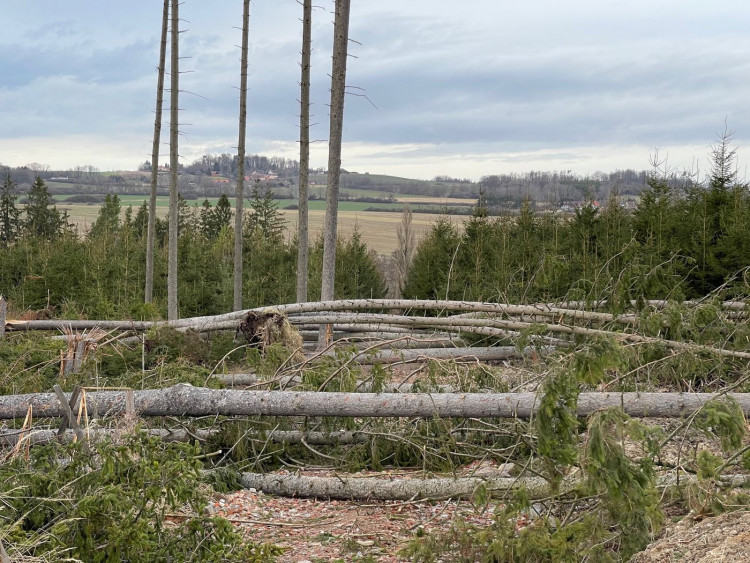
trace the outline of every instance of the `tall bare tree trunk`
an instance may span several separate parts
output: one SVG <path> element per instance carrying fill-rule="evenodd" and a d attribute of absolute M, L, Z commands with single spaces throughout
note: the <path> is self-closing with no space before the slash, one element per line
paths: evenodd
<path fill-rule="evenodd" d="M 398 294 L 402 295 L 405 282 L 412 259 L 414 248 L 414 232 L 412 226 L 413 213 L 408 204 L 404 206 L 400 223 L 397 229 L 397 240 L 398 244 L 396 252 L 396 262 L 398 277 Z"/>
<path fill-rule="evenodd" d="M 249 8 L 250 0 L 243 0 L 243 17 L 241 59 L 241 73 L 239 119 L 238 158 L 238 175 L 236 189 L 234 246 L 234 290 L 233 309 L 237 311 L 242 309 L 243 261 L 243 211 L 244 204 L 243 195 L 244 187 L 246 130 L 247 114 L 247 78 L 248 56 Z"/>
<path fill-rule="evenodd" d="M 309 242 L 308 229 L 309 141 L 310 102 L 311 33 L 312 4 L 311 0 L 303 0 L 303 38 L 301 62 L 301 80 L 300 141 L 298 219 L 298 249 L 297 272 L 297 302 L 306 302 L 308 298 L 308 258 Z"/>
<path fill-rule="evenodd" d="M 166 56 L 167 34 L 169 19 L 169 0 L 164 0 L 158 73 L 156 105 L 155 114 L 151 166 L 151 178 L 147 238 L 145 293 L 145 302 L 150 303 L 153 298 L 155 228 L 156 212 L 156 204 L 158 176 L 160 138 L 162 119 L 162 113 Z"/>
<path fill-rule="evenodd" d="M 326 213 L 324 225 L 324 249 L 322 273 L 321 301 L 334 300 L 335 270 L 339 189 L 341 162 L 341 152 L 345 90 L 350 6 L 350 0 L 336 0 L 331 88 L 329 152 L 326 200 Z M 328 327 L 322 326 L 320 331 L 319 346 L 325 346 L 330 332 Z"/>
<path fill-rule="evenodd" d="M 168 265 L 168 320 L 178 319 L 177 270 L 178 238 L 178 146 L 179 76 L 179 0 L 171 0 L 171 55 L 170 76 L 171 80 L 170 91 L 171 96 L 170 119 L 170 188 L 169 221 Z"/>

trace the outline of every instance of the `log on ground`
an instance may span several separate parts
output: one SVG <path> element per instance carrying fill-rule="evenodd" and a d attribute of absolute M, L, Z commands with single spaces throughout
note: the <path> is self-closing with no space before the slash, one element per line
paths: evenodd
<path fill-rule="evenodd" d="M 450 498 L 463 499 L 474 497 L 478 490 L 483 489 L 496 498 L 505 496 L 512 490 L 524 486 L 530 499 L 546 498 L 552 495 L 552 489 L 547 481 L 540 477 L 515 478 L 511 477 L 481 478 L 475 477 L 412 479 L 398 479 L 394 480 L 370 477 L 346 477 L 342 476 L 328 477 L 306 476 L 286 474 L 270 474 L 242 473 L 240 479 L 242 486 L 278 496 L 354 500 L 406 500 L 429 499 L 434 500 Z M 572 490 L 581 483 L 577 477 L 569 477 L 561 485 L 560 491 L 565 492 Z"/>
<path fill-rule="evenodd" d="M 263 391 L 200 388 L 184 383 L 169 388 L 133 391 L 135 414 L 142 416 L 186 416 L 190 417 L 215 415 L 264 416 L 298 416 L 462 418 L 529 418 L 536 412 L 540 397 L 535 393 L 358 393 Z M 711 393 L 593 393 L 580 393 L 577 412 L 578 416 L 587 416 L 602 408 L 622 407 L 625 413 L 637 417 L 681 417 L 692 413 L 719 395 Z M 0 396 L 0 419 L 24 418 L 31 404 L 35 418 L 63 416 L 63 409 L 55 393 Z M 121 415 L 126 413 L 126 391 L 100 391 L 85 394 L 89 416 Z M 750 415 L 750 393 L 727 394 L 736 400 L 746 416 Z"/>
<path fill-rule="evenodd" d="M 240 479 L 242 486 L 278 496 L 312 498 L 350 500 L 412 500 L 423 499 L 438 500 L 447 498 L 460 499 L 471 499 L 481 487 L 494 498 L 507 498 L 512 491 L 523 488 L 531 500 L 546 498 L 560 493 L 564 494 L 576 491 L 583 483 L 580 472 L 576 470 L 564 478 L 556 494 L 546 479 L 539 477 L 481 477 L 390 479 L 371 477 L 346 477 L 339 475 L 332 477 L 323 477 L 286 474 L 272 474 L 242 473 Z M 697 476 L 681 473 L 679 477 L 674 472 L 658 476 L 656 486 L 662 490 L 683 486 L 697 481 Z M 748 485 L 748 475 L 726 475 L 721 478 L 719 484 L 723 487 L 743 487 Z"/>

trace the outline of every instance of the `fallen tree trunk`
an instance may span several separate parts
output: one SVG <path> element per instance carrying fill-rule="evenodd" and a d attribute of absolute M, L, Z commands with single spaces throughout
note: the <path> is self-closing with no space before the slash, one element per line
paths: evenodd
<path fill-rule="evenodd" d="M 306 476 L 287 474 L 272 474 L 242 473 L 240 479 L 242 486 L 278 496 L 346 500 L 406 500 L 472 499 L 480 489 L 496 498 L 506 498 L 511 492 L 523 488 L 529 499 L 535 500 L 572 492 L 583 485 L 581 474 L 577 471 L 561 481 L 560 488 L 555 491 L 543 477 L 481 477 L 390 479 L 375 477 L 345 477 L 338 475 L 331 477 Z M 662 490 L 697 482 L 697 476 L 683 473 L 678 480 L 674 472 L 657 477 L 656 487 Z M 724 487 L 745 487 L 750 479 L 748 475 L 727 475 L 720 478 L 719 484 Z"/>
<path fill-rule="evenodd" d="M 79 439 L 75 432 L 71 430 L 66 430 L 60 435 L 57 430 L 47 429 L 32 429 L 18 430 L 0 432 L 0 446 L 14 447 L 19 441 L 33 445 L 45 444 L 57 441 L 66 443 L 73 442 Z M 218 431 L 203 429 L 192 431 L 183 429 L 144 429 L 148 434 L 159 438 L 166 442 L 190 442 L 194 440 L 204 441 Z M 115 437 L 132 433 L 126 429 L 93 427 L 84 430 L 85 438 Z"/>
<path fill-rule="evenodd" d="M 408 500 L 427 499 L 436 500 L 450 498 L 473 498 L 481 487 L 494 497 L 503 497 L 510 491 L 524 486 L 530 499 L 546 498 L 552 495 L 553 491 L 548 482 L 540 477 L 514 478 L 510 477 L 480 478 L 476 477 L 415 479 L 389 479 L 368 477 L 350 478 L 341 476 L 329 477 L 304 476 L 288 474 L 270 474 L 242 473 L 240 479 L 242 486 L 278 496 L 312 498 L 352 500 Z M 560 486 L 560 492 L 568 492 L 580 485 L 580 479 L 570 476 Z"/>
<path fill-rule="evenodd" d="M 302 381 L 300 376 L 284 376 L 267 380 L 250 373 L 241 373 L 237 374 L 216 374 L 211 377 L 220 381 L 225 385 L 232 387 L 265 387 L 285 389 L 298 385 Z M 456 387 L 449 385 L 432 385 L 421 383 L 414 384 L 410 383 L 383 383 L 380 393 L 410 393 L 415 389 L 424 392 L 425 388 L 438 393 L 451 393 L 456 392 Z M 372 392 L 372 384 L 371 380 L 358 380 L 355 384 L 356 392 Z"/>
<path fill-rule="evenodd" d="M 52 319 L 42 320 L 29 320 L 27 321 L 10 319 L 6 321 L 6 330 L 11 331 L 38 330 L 63 330 L 67 329 L 78 330 L 87 330 L 98 328 L 105 330 L 140 331 L 147 330 L 158 323 L 148 321 L 130 321 L 108 320 L 56 320 Z"/>
<path fill-rule="evenodd" d="M 736 351 L 704 345 L 644 336 L 639 334 L 604 330 L 572 325 L 529 323 L 520 321 L 496 319 L 477 319 L 453 317 L 449 319 L 436 317 L 410 317 L 394 315 L 364 314 L 330 314 L 313 317 L 318 324 L 356 324 L 361 322 L 374 323 L 383 323 L 421 328 L 430 327 L 447 330 L 473 332 L 486 331 L 497 331 L 498 335 L 507 335 L 509 330 L 517 331 L 534 330 L 538 332 L 549 332 L 573 335 L 607 337 L 628 342 L 660 345 L 670 349 L 698 351 L 728 357 L 743 359 L 750 359 L 750 352 Z"/>
<path fill-rule="evenodd" d="M 167 326 L 180 330 L 191 329 L 200 332 L 234 329 L 240 320 L 250 312 L 263 313 L 274 312 L 289 315 L 338 311 L 373 310 L 386 310 L 390 309 L 453 312 L 480 312 L 511 316 L 529 315 L 535 317 L 561 318 L 608 323 L 615 322 L 629 324 L 634 321 L 632 315 L 618 315 L 586 310 L 577 307 L 600 307 L 604 302 L 569 302 L 558 305 L 544 303 L 528 305 L 442 300 L 368 299 L 354 299 L 333 301 L 298 303 L 259 308 L 211 316 L 196 317 L 168 322 L 75 320 L 37 320 L 31 321 L 7 320 L 6 330 L 60 330 L 69 326 L 75 329 L 87 329 L 98 327 L 111 330 L 146 330 L 155 326 Z M 729 301 L 722 304 L 725 309 L 737 311 L 746 310 L 747 304 L 740 301 Z M 656 307 L 664 306 L 666 302 L 654 301 L 647 304 Z"/>
<path fill-rule="evenodd" d="M 531 350 L 522 351 L 513 346 L 494 346 L 492 347 L 464 347 L 423 349 L 383 350 L 372 351 L 368 354 L 363 354 L 355 358 L 356 363 L 362 365 L 384 364 L 397 363 L 401 362 L 405 363 L 435 359 L 440 360 L 452 359 L 469 362 L 484 361 L 492 361 L 521 358 L 530 354 Z M 336 352 L 330 349 L 324 356 L 335 356 Z"/>
<path fill-rule="evenodd" d="M 276 443 L 305 443 L 311 445 L 328 445 L 366 443 L 370 438 L 369 434 L 355 431 L 332 431 L 328 432 L 312 431 L 274 430 L 264 433 L 258 432 L 248 434 L 248 438 L 261 442 L 268 441 Z M 5 431 L 0 433 L 0 446 L 13 447 L 20 441 L 32 445 L 45 444 L 57 441 L 68 443 L 78 439 L 74 431 L 68 429 L 60 436 L 56 430 L 48 429 L 33 429 Z M 194 430 L 178 429 L 144 429 L 145 432 L 166 442 L 191 442 L 195 440 L 204 441 L 218 434 L 218 429 L 198 429 Z M 110 437 L 127 434 L 127 430 L 112 428 L 92 428 L 85 430 L 86 438 L 91 437 L 95 439 L 105 436 Z"/>
<path fill-rule="evenodd" d="M 190 329 L 201 332 L 234 328 L 237 322 L 251 312 L 262 313 L 274 312 L 288 315 L 313 312 L 334 311 L 389 309 L 482 312 L 511 315 L 535 315 L 555 318 L 566 317 L 576 319 L 610 322 L 616 319 L 612 314 L 554 307 L 546 304 L 526 305 L 440 300 L 367 299 L 332 301 L 297 303 L 239 311 L 218 315 L 188 318 L 168 322 L 84 320 L 36 320 L 32 321 L 8 320 L 5 327 L 9 330 L 61 330 L 67 327 L 80 330 L 98 327 L 107 330 L 147 330 L 156 326 L 168 326 L 179 330 Z"/>
<path fill-rule="evenodd" d="M 256 391 L 198 388 L 185 383 L 164 389 L 132 391 L 135 415 L 144 416 L 186 416 L 191 417 L 215 415 L 262 416 L 368 417 L 471 418 L 530 418 L 538 408 L 539 396 L 535 393 L 372 393 L 353 393 Z M 719 395 L 711 393 L 594 393 L 579 394 L 577 412 L 578 416 L 587 416 L 603 408 L 620 407 L 629 415 L 637 417 L 681 417 L 694 412 Z M 64 409 L 54 393 L 0 396 L 0 419 L 24 418 L 31 404 L 34 417 L 63 417 Z M 126 413 L 126 391 L 101 391 L 86 393 L 86 402 L 89 416 L 121 415 Z M 750 393 L 733 393 L 727 395 L 737 401 L 746 416 L 750 415 Z"/>

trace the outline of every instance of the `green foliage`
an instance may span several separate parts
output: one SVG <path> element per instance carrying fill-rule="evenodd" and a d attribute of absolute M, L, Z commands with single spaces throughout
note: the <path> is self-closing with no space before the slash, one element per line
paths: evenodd
<path fill-rule="evenodd" d="M 232 214 L 231 206 L 226 194 L 221 194 L 216 206 L 213 208 L 207 198 L 203 203 L 199 221 L 202 235 L 210 240 L 214 240 L 218 238 L 223 228 L 228 230 L 231 226 Z"/>
<path fill-rule="evenodd" d="M 100 209 L 96 220 L 89 231 L 89 237 L 94 238 L 105 236 L 112 236 L 116 235 L 120 227 L 120 216 L 121 206 L 119 198 L 117 194 L 107 194 L 105 200 Z"/>
<path fill-rule="evenodd" d="M 524 202 L 517 216 L 493 219 L 477 214 L 466 222 L 461 232 L 446 219 L 436 223 L 418 246 L 403 289 L 405 297 L 425 299 L 446 298 L 509 302 L 532 302 L 567 299 L 591 301 L 606 299 L 610 310 L 618 313 L 632 300 L 702 297 L 731 280 L 750 263 L 750 190 L 733 175 L 736 153 L 731 147 L 731 135 L 724 134 L 712 154 L 714 166 L 706 185 L 690 184 L 684 191 L 673 186 L 674 182 L 656 175 L 649 179 L 637 209 L 631 213 L 623 209 L 615 192 L 601 208 L 591 196 L 569 217 L 537 214 L 528 200 Z"/>
<path fill-rule="evenodd" d="M 194 446 L 179 444 L 165 445 L 141 432 L 127 436 L 122 444 L 106 441 L 94 444 L 89 453 L 78 444 L 64 446 L 56 445 L 33 448 L 29 462 L 19 456 L 0 466 L 0 492 L 6 517 L 0 524 L 5 544 L 13 556 L 14 544 L 28 545 L 26 555 L 38 556 L 67 549 L 68 556 L 90 561 L 136 560 L 143 561 L 268 561 L 280 552 L 276 547 L 246 543 L 227 521 L 221 518 L 201 515 L 206 501 L 201 488 L 195 486 L 200 476 L 199 450 Z M 188 513 L 174 524 L 168 523 L 168 514 L 187 507 Z"/>
<path fill-rule="evenodd" d="M 24 229 L 31 236 L 51 240 L 61 235 L 68 226 L 64 216 L 57 209 L 45 183 L 40 176 L 37 176 L 31 187 L 25 208 L 26 216 L 24 223 Z"/>
<path fill-rule="evenodd" d="M 587 484 L 593 494 L 607 493 L 602 498 L 602 516 L 607 516 L 606 524 L 620 528 L 619 554 L 625 559 L 646 546 L 658 530 L 663 518 L 658 502 L 659 498 L 652 465 L 653 456 L 658 453 L 655 448 L 654 431 L 631 419 L 619 409 L 608 409 L 597 413 L 591 417 L 588 427 L 588 438 L 584 448 L 581 466 L 586 476 Z M 625 454 L 623 443 L 626 436 L 632 438 L 631 428 L 637 437 L 645 438 L 647 454 L 637 462 L 631 461 Z"/>
<path fill-rule="evenodd" d="M 350 237 L 339 242 L 337 246 L 335 291 L 337 298 L 376 298 L 384 298 L 387 293 L 386 283 L 376 264 L 376 254 L 369 250 L 356 226 Z"/>
<path fill-rule="evenodd" d="M 377 255 L 368 249 L 360 233 L 356 227 L 348 238 L 338 238 L 336 252 L 335 299 L 358 298 L 384 298 L 388 289 L 383 275 L 377 265 Z M 320 294 L 323 250 L 323 236 L 317 238 L 310 251 L 309 262 L 309 296 L 311 300 L 319 299 Z"/>
<path fill-rule="evenodd" d="M 50 390 L 54 384 L 59 373 L 60 352 L 65 343 L 51 340 L 42 334 L 19 334 L 17 335 L 8 335 L 0 346 L 0 395 L 7 395 L 20 394 Z"/>
<path fill-rule="evenodd" d="M 698 453 L 696 460 L 698 478 L 702 480 L 711 479 L 718 477 L 717 471 L 723 462 L 722 458 L 713 454 L 707 450 L 703 450 Z"/>
<path fill-rule="evenodd" d="M 573 357 L 573 367 L 576 379 L 590 385 L 596 385 L 604 380 L 608 370 L 615 370 L 623 367 L 625 363 L 622 346 L 610 338 L 589 338 L 584 346 L 578 348 Z"/>
<path fill-rule="evenodd" d="M 575 414 L 577 410 L 577 401 L 579 393 L 578 384 L 575 378 L 566 370 L 559 370 L 546 378 L 542 388 L 543 394 L 536 417 L 533 422 L 537 440 L 537 451 L 543 460 L 549 476 L 553 484 L 558 484 L 570 466 L 576 462 L 577 458 L 578 432 L 578 421 Z"/>
<path fill-rule="evenodd" d="M 266 188 L 261 192 L 258 183 L 253 186 L 252 199 L 250 205 L 254 212 L 246 220 L 244 237 L 250 238 L 256 233 L 261 235 L 264 239 L 278 242 L 282 239 L 285 222 L 283 216 L 278 210 L 278 206 L 270 189 Z"/>
<path fill-rule="evenodd" d="M 455 226 L 446 218 L 440 218 L 430 230 L 427 236 L 420 241 L 418 245 L 404 285 L 403 292 L 405 298 L 440 299 L 445 299 L 449 284 L 449 276 L 451 272 L 452 258 L 456 252 L 461 239 Z"/>
<path fill-rule="evenodd" d="M 586 560 L 605 562 L 618 560 L 615 554 L 605 551 L 602 540 L 607 537 L 607 531 L 594 515 L 586 515 L 578 521 L 561 526 L 552 518 L 541 516 L 532 523 L 527 523 L 529 508 L 527 502 L 512 502 L 498 510 L 494 522 L 490 527 L 482 529 L 458 520 L 445 535 L 418 535 L 400 554 L 414 561 L 426 563 L 451 562 L 521 563 L 532 562 L 538 563 L 550 561 L 575 562 Z"/>
<path fill-rule="evenodd" d="M 729 397 L 708 401 L 694 418 L 695 425 L 709 435 L 714 435 L 719 437 L 722 450 L 726 453 L 739 448 L 742 444 L 746 431 L 746 425 L 742 410 L 737 401 Z"/>
<path fill-rule="evenodd" d="M 6 176 L 0 189 L 0 244 L 7 245 L 15 241 L 18 236 L 21 227 L 20 212 L 15 203 L 18 197 L 16 193 L 16 185 L 11 178 L 9 172 L 6 172 Z"/>

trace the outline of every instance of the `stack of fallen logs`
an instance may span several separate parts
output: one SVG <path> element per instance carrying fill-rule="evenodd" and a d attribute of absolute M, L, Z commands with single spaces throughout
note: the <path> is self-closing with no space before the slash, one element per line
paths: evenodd
<path fill-rule="evenodd" d="M 33 412 L 35 417 L 62 417 L 63 425 L 58 432 L 28 428 L 0 434 L 0 443 L 18 449 L 24 439 L 29 445 L 58 438 L 84 440 L 84 431 L 76 421 L 75 413 L 85 401 L 86 416 L 167 416 L 198 417 L 207 415 L 317 417 L 333 416 L 344 417 L 475 418 L 511 418 L 528 419 L 537 412 L 539 397 L 534 393 L 440 394 L 341 393 L 223 390 L 201 388 L 180 384 L 167 389 L 89 392 L 84 398 L 78 399 L 78 392 L 65 396 L 58 387 L 56 392 L 0 397 L 0 419 L 21 418 Z M 531 498 L 544 498 L 552 492 L 549 484 L 544 478 L 496 476 L 481 477 L 420 478 L 400 480 L 337 476 L 331 478 L 268 474 L 243 473 L 240 480 L 243 486 L 273 494 L 330 498 L 371 499 L 470 498 L 480 486 L 493 495 L 504 495 L 510 488 L 524 487 Z M 603 408 L 618 407 L 634 417 L 686 417 L 722 394 L 698 393 L 632 393 L 581 393 L 578 398 L 577 415 L 586 417 Z M 296 442 L 309 446 L 318 443 L 351 443 L 367 441 L 367 432 L 310 432 L 273 430 L 264 436 L 265 440 Z M 212 430 L 157 430 L 149 431 L 167 440 L 205 440 Z M 737 401 L 746 416 L 750 415 L 750 393 L 727 394 Z M 574 472 L 566 478 L 558 491 L 572 490 L 582 482 Z M 745 485 L 749 480 L 743 475 L 727 476 L 733 486 Z M 667 474 L 659 481 L 662 486 L 672 486 Z M 73 430 L 62 434 L 68 425 Z"/>
<path fill-rule="evenodd" d="M 162 326 L 177 330 L 204 333 L 227 330 L 241 332 L 241 326 L 250 320 L 282 318 L 296 328 L 309 349 L 317 340 L 320 325 L 328 325 L 333 341 L 343 340 L 366 347 L 368 342 L 392 341 L 388 348 L 412 348 L 455 347 L 462 336 L 469 335 L 514 341 L 524 333 L 536 342 L 553 346 L 563 344 L 576 336 L 608 336 L 620 341 L 641 343 L 656 342 L 669 348 L 701 350 L 699 345 L 644 336 L 637 331 L 638 317 L 632 313 L 618 315 L 582 308 L 585 303 L 539 304 L 525 305 L 439 300 L 357 299 L 325 302 L 299 303 L 260 308 L 212 316 L 188 318 L 168 322 L 152 321 L 40 320 L 23 321 L 6 320 L 5 331 L 52 330 L 81 330 L 97 328 L 108 331 L 140 332 Z M 734 301 L 721 304 L 731 315 L 745 317 L 747 303 Z M 721 355 L 750 359 L 750 353 L 703 347 Z M 644 305 L 657 309 L 666 306 L 665 301 L 649 301 Z M 260 333 L 243 334 L 250 343 L 254 337 L 262 341 Z M 484 360 L 496 359 L 485 355 Z M 602 305 L 594 302 L 591 308 Z"/>
<path fill-rule="evenodd" d="M 544 352 L 552 348 L 567 345 L 576 337 L 606 336 L 625 342 L 643 343 L 656 342 L 667 348 L 708 352 L 717 355 L 750 360 L 750 353 L 646 336 L 638 331 L 638 316 L 632 313 L 619 315 L 584 308 L 578 303 L 523 305 L 450 301 L 361 299 L 284 305 L 168 322 L 114 321 L 7 320 L 4 327 L 7 332 L 30 330 L 93 330 L 137 332 L 164 326 L 187 332 L 234 331 L 249 343 L 262 346 L 281 334 L 282 340 L 296 334 L 296 346 L 317 342 L 321 326 L 328 326 L 327 334 L 334 339 L 327 349 L 318 349 L 314 358 L 330 352 L 337 343 L 356 344 L 360 349 L 357 362 L 384 363 L 435 358 L 493 361 Z M 410 393 L 410 386 L 386 386 L 381 393 L 371 393 L 365 384 L 355 393 L 221 389 L 200 388 L 182 384 L 165 389 L 134 391 L 90 391 L 85 394 L 85 413 L 92 418 L 121 415 L 193 417 L 216 416 L 473 418 L 531 418 L 538 408 L 539 398 L 536 393 L 457 393 L 447 385 L 433 393 Z M 0 397 L 0 419 L 62 417 L 65 425 L 56 433 L 47 430 L 5 432 L 0 438 L 0 443 L 18 446 L 20 439 L 35 442 L 81 435 L 81 428 L 73 422 L 73 413 L 81 408 L 83 399 L 57 392 Z M 619 407 L 634 417 L 687 417 L 719 395 L 706 393 L 581 393 L 578 399 L 577 414 L 584 417 L 602 408 Z M 525 478 L 498 478 L 493 481 L 450 479 L 453 488 L 446 489 L 426 478 L 403 486 L 402 497 L 391 491 L 389 499 L 470 495 L 480 483 L 492 492 L 521 484 L 541 496 L 548 494 L 546 482 L 533 483 Z M 377 498 L 378 485 L 347 482 L 339 477 L 319 488 L 307 482 L 298 483 L 292 494 L 344 498 Z M 304 444 L 360 442 L 367 439 L 366 432 L 348 431 L 323 433 L 275 430 L 264 435 L 265 440 L 300 441 Z M 283 494 L 290 480 L 245 473 L 242 482 L 246 486 Z M 195 431 L 152 430 L 164 438 L 176 440 L 205 439 L 211 430 Z M 746 315 L 746 303 L 730 301 L 723 306 L 735 318 Z M 750 415 L 750 394 L 731 394 L 746 415 Z M 523 336 L 534 348 L 493 345 L 501 340 L 511 345 Z M 465 346 L 461 339 L 468 334 L 475 343 L 485 337 L 486 345 Z M 253 374 L 246 374 L 248 384 L 259 383 Z M 653 302 L 646 305 L 657 309 L 665 303 Z M 233 381 L 241 376 L 223 376 Z"/>

